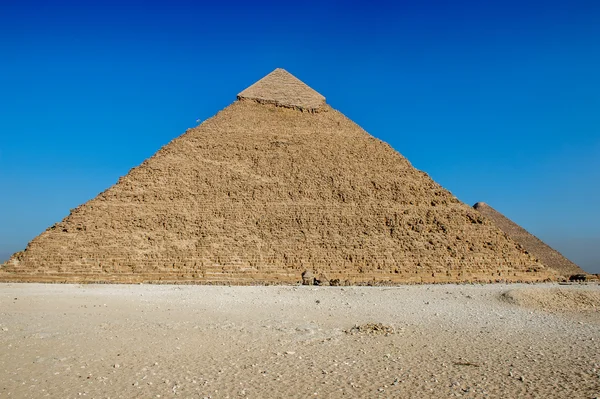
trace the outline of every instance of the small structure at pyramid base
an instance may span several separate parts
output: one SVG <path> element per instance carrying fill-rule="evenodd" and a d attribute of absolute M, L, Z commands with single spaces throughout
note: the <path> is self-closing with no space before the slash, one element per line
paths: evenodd
<path fill-rule="evenodd" d="M 557 279 L 557 273 L 540 263 L 489 221 L 417 169 L 390 146 L 375 138 L 325 103 L 325 98 L 286 71 L 277 69 L 238 95 L 238 100 L 198 126 L 175 139 L 98 196 L 73 210 L 67 217 L 32 240 L 26 248 L 0 267 L 0 281 L 237 284 L 298 284 L 311 281 L 310 275 L 303 280 L 302 273 L 310 269 L 313 283 L 377 285 L 411 283 L 476 281 L 543 281 Z"/>
<path fill-rule="evenodd" d="M 545 265 L 550 268 L 555 270 L 563 276 L 567 277 L 581 275 L 585 276 L 585 271 L 562 255 L 561 253 L 549 246 L 538 238 L 527 231 L 484 202 L 479 202 L 473 205 L 473 208 L 480 212 L 483 216 L 491 220 L 505 233 L 513 240 L 518 243 L 531 254 L 536 257 Z"/>

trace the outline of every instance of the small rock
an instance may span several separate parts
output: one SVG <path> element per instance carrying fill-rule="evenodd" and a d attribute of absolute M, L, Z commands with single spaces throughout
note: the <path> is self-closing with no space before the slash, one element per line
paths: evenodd
<path fill-rule="evenodd" d="M 114 364 L 114 368 L 120 368 L 120 364 Z"/>
<path fill-rule="evenodd" d="M 305 270 L 302 274 L 302 284 L 305 285 L 314 285 L 315 279 L 314 275 L 312 271 L 313 270 Z"/>

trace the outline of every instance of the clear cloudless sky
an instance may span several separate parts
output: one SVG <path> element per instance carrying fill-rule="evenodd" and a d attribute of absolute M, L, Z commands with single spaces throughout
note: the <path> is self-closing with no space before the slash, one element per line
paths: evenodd
<path fill-rule="evenodd" d="M 234 101 L 236 94 L 275 68 L 281 66 L 327 97 L 328 102 L 375 136 L 387 142 L 467 204 L 485 201 L 592 273 L 600 273 L 600 0 L 400 1 L 273 1 L 49 1 L 1 0 L 0 5 L 0 260 L 4 260 L 49 226 L 68 215 L 70 209 L 96 196 L 166 143 Z"/>

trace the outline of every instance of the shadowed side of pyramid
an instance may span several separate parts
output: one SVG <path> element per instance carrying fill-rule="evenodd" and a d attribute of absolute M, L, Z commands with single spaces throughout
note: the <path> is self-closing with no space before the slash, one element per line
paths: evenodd
<path fill-rule="evenodd" d="M 556 278 L 556 273 L 538 262 L 493 224 L 414 167 L 392 147 L 370 135 L 339 112 L 326 105 L 322 96 L 313 94 L 279 69 L 240 94 L 240 99 L 171 142 L 95 198 L 73 210 L 70 215 L 32 240 L 24 251 L 15 254 L 0 269 L 0 281 L 188 282 L 193 283 L 248 284 L 297 283 L 310 274 L 322 282 L 357 284 L 472 281 L 539 281 Z M 319 112 L 302 112 L 319 102 Z"/>
<path fill-rule="evenodd" d="M 320 94 L 291 74 L 284 69 L 278 68 L 243 91 L 238 94 L 238 99 L 248 99 L 263 103 L 268 103 L 284 107 L 293 108 L 305 111 L 315 112 L 323 109 L 325 104 L 325 97 Z"/>
<path fill-rule="evenodd" d="M 585 273 L 580 267 L 566 258 L 560 253 L 518 225 L 484 202 L 478 202 L 472 207 L 491 220 L 512 239 L 524 247 L 530 253 L 541 261 L 545 265 L 557 271 L 564 276 Z"/>

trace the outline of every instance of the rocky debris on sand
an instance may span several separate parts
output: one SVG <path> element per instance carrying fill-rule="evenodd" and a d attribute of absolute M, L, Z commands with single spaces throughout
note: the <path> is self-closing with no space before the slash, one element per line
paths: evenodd
<path fill-rule="evenodd" d="M 596 290 L 585 287 L 575 290 L 569 290 L 553 287 L 551 288 L 542 288 L 512 289 L 501 294 L 501 299 L 511 304 L 529 308 L 539 309 L 550 312 L 557 312 L 561 313 L 574 312 L 597 312 L 600 307 L 600 293 Z"/>
<path fill-rule="evenodd" d="M 588 277 L 584 274 L 574 274 L 569 277 L 569 281 L 575 282 L 579 282 L 580 281 L 585 282 L 587 278 Z"/>
<path fill-rule="evenodd" d="M 350 329 L 345 331 L 345 333 L 353 335 L 356 334 L 385 335 L 386 336 L 396 333 L 393 327 L 379 323 L 365 323 L 367 324 L 356 325 Z"/>

